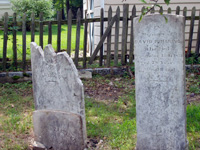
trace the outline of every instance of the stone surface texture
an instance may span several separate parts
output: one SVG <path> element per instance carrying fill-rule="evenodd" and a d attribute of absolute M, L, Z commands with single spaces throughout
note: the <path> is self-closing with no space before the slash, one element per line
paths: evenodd
<path fill-rule="evenodd" d="M 83 135 L 84 142 L 86 143 L 86 132 L 85 113 L 84 94 L 83 85 L 79 77 L 78 72 L 72 60 L 66 52 L 55 53 L 51 45 L 45 47 L 44 52 L 36 43 L 32 42 L 31 45 L 31 57 L 32 73 L 33 89 L 35 105 L 36 110 L 45 110 L 52 111 L 51 117 L 53 118 L 53 111 L 60 111 L 68 113 L 79 115 L 81 118 L 82 128 L 81 126 L 81 131 L 76 131 L 78 137 L 78 133 L 83 132 L 79 135 Z M 59 119 L 59 113 L 56 113 L 54 119 L 54 120 L 58 119 L 59 122 L 63 117 L 62 112 Z M 55 130 L 59 129 L 60 131 L 65 125 L 60 123 L 58 129 L 55 125 Z M 48 120 L 43 117 L 43 121 L 41 125 L 45 124 L 48 125 Z M 68 127 L 67 125 L 73 125 L 71 122 L 66 124 L 66 128 Z M 56 133 L 52 127 L 52 134 Z M 36 132 L 35 135 L 37 138 L 39 132 Z M 47 134 L 51 134 L 49 130 L 47 130 Z M 67 123 L 67 120 L 66 120 L 61 123 Z M 60 150 L 64 148 L 63 147 L 55 150 Z M 54 142 L 55 139 L 48 140 Z M 36 141 L 43 144 L 45 144 L 40 141 Z M 34 126 L 38 126 L 35 123 Z M 45 139 L 39 139 L 44 141 Z M 34 116 L 35 120 L 37 118 Z M 46 137 L 42 136 L 44 138 L 48 138 Z M 36 113 L 33 114 L 36 115 Z M 39 113 L 41 112 L 36 112 Z"/>
<path fill-rule="evenodd" d="M 185 47 L 184 26 L 184 17 L 182 16 L 153 14 L 155 15 L 148 15 L 143 18 L 141 22 L 139 22 L 139 18 L 134 18 L 134 39 L 135 47 L 134 51 L 135 57 L 136 100 L 137 122 L 137 143 L 136 150 L 185 150 L 187 146 L 186 127 L 186 107 L 185 84 Z M 164 17 L 164 15 L 167 19 L 167 23 Z"/>
<path fill-rule="evenodd" d="M 34 126 L 35 139 L 36 141 L 40 141 L 47 149 L 53 148 L 55 150 L 82 150 L 85 148 L 84 144 L 83 135 L 84 137 L 82 130 L 82 119 L 80 115 L 78 115 L 70 113 L 58 111 L 46 110 L 37 110 L 39 111 L 35 111 L 33 116 Z"/>

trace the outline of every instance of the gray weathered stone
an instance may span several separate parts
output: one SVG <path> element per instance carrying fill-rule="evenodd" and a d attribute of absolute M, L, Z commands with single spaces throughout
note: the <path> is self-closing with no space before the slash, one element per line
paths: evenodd
<path fill-rule="evenodd" d="M 92 72 L 83 70 L 81 70 L 78 72 L 81 79 L 91 79 L 92 77 Z"/>
<path fill-rule="evenodd" d="M 38 141 L 44 145 L 46 149 L 48 149 L 52 148 L 55 150 L 82 150 L 85 148 L 84 137 L 82 130 L 82 117 L 79 115 L 71 113 L 59 111 L 45 110 L 38 110 L 34 112 L 33 117 L 34 128 L 35 140 Z"/>
<path fill-rule="evenodd" d="M 186 129 L 186 107 L 185 84 L 185 57 L 184 51 L 185 47 L 184 45 L 185 41 L 184 36 L 184 16 L 164 15 L 168 20 L 167 24 L 163 15 L 156 14 L 154 15 L 148 15 L 143 18 L 141 22 L 139 22 L 139 17 L 134 19 L 135 56 L 136 101 L 137 119 L 137 150 L 185 150 L 187 146 Z"/>
<path fill-rule="evenodd" d="M 83 89 L 83 85 L 79 77 L 78 72 L 72 60 L 66 52 L 55 53 L 51 45 L 45 47 L 44 52 L 40 47 L 35 44 L 37 43 L 31 43 L 32 78 L 33 84 L 33 90 L 36 110 L 52 110 L 61 111 L 70 113 L 80 115 L 82 122 L 82 126 L 81 131 L 76 132 L 82 132 L 84 142 L 86 143 L 86 132 L 85 113 L 84 94 Z M 48 122 L 44 122 L 44 124 L 48 124 Z M 43 144 L 41 141 L 37 141 Z"/>
<path fill-rule="evenodd" d="M 20 76 L 18 77 L 23 77 L 23 72 L 9 72 L 8 75 L 9 77 Z"/>

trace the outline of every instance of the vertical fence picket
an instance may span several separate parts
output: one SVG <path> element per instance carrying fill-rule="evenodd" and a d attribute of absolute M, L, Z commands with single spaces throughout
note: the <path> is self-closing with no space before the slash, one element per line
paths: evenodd
<path fill-rule="evenodd" d="M 23 60 L 22 58 L 23 62 L 23 71 L 27 70 L 26 69 L 26 13 L 24 13 L 22 23 L 22 32 L 23 46 Z"/>
<path fill-rule="evenodd" d="M 83 57 L 83 68 L 86 68 L 87 54 L 87 38 L 88 26 L 87 13 L 85 10 L 85 20 L 84 33 L 84 44 Z"/>
<path fill-rule="evenodd" d="M 77 12 L 77 16 L 76 31 L 76 40 L 75 55 L 75 59 L 74 60 L 76 67 L 78 67 L 78 63 L 79 53 L 80 39 L 80 33 L 81 19 L 81 12 L 79 8 Z"/>
<path fill-rule="evenodd" d="M 132 64 L 133 62 L 133 58 L 134 44 L 134 34 L 133 36 L 134 32 L 133 27 L 134 26 L 133 22 L 133 18 L 136 17 L 136 8 L 134 4 L 134 7 L 132 9 L 131 24 L 131 31 L 130 44 L 130 48 L 129 59 L 129 63 Z"/>
<path fill-rule="evenodd" d="M 67 52 L 70 57 L 71 53 L 71 38 L 72 24 L 72 13 L 71 8 L 68 12 L 68 21 L 67 22 L 68 26 L 68 30 L 67 43 Z"/>
<path fill-rule="evenodd" d="M 197 8 L 193 7 L 191 17 L 190 30 L 189 37 L 188 46 L 187 57 L 190 57 L 191 53 L 192 45 L 193 36 L 194 28 L 195 17 L 196 9 Z"/>
<path fill-rule="evenodd" d="M 195 52 L 196 56 L 200 56 L 199 55 L 200 41 L 200 12 L 199 14 L 199 18 L 198 27 L 197 40 Z"/>
<path fill-rule="evenodd" d="M 17 69 L 17 42 L 16 37 L 17 33 L 17 29 L 16 26 L 17 28 L 16 14 L 15 12 L 13 15 L 13 31 L 12 29 L 13 33 L 13 61 L 15 69 Z"/>
<path fill-rule="evenodd" d="M 52 44 L 52 22 L 50 20 L 48 23 L 48 44 Z"/>
<path fill-rule="evenodd" d="M 57 52 L 60 52 L 61 50 L 61 24 L 62 16 L 62 12 L 60 11 L 58 11 L 57 16 L 58 14 L 57 18 L 58 22 L 57 31 Z"/>
<path fill-rule="evenodd" d="M 120 8 L 118 5 L 116 12 L 117 17 L 115 25 L 115 44 L 114 49 L 115 47 L 114 54 L 114 66 L 117 66 L 118 64 L 118 58 L 119 44 L 119 25 L 120 21 L 119 23 L 120 19 Z"/>
<path fill-rule="evenodd" d="M 2 63 L 3 66 L 2 67 L 4 72 L 6 70 L 7 56 L 7 47 L 8 33 L 8 15 L 7 11 L 4 15 L 4 36 L 3 51 L 3 65 Z"/>
<path fill-rule="evenodd" d="M 155 12 L 155 8 L 153 7 L 150 12 L 152 14 L 156 13 Z"/>
<path fill-rule="evenodd" d="M 187 11 L 187 7 L 184 7 L 183 11 L 183 15 L 185 18 L 185 24 L 186 26 L 186 21 Z"/>
<path fill-rule="evenodd" d="M 35 40 L 35 15 L 33 12 L 31 15 L 31 42 L 34 42 Z"/>
<path fill-rule="evenodd" d="M 105 9 L 101 8 L 100 21 L 100 40 L 102 38 L 104 30 L 104 10 Z M 103 64 L 103 44 L 100 49 L 99 65 L 100 66 L 104 65 Z"/>
<path fill-rule="evenodd" d="M 179 15 L 180 13 L 180 6 L 177 6 L 176 9 L 176 15 Z"/>
<path fill-rule="evenodd" d="M 170 7 L 169 7 L 167 11 L 168 14 L 171 14 L 172 11 Z"/>
<path fill-rule="evenodd" d="M 43 14 L 41 11 L 39 18 L 40 18 L 39 29 L 40 41 L 40 45 L 43 50 Z"/>
<path fill-rule="evenodd" d="M 159 12 L 161 14 L 163 14 L 163 7 L 161 5 Z"/>
<path fill-rule="evenodd" d="M 141 14 L 143 14 L 145 9 L 144 5 L 141 9 Z"/>
<path fill-rule="evenodd" d="M 108 67 L 110 67 L 110 63 L 111 53 L 111 36 L 112 32 L 111 31 L 113 30 L 110 30 L 110 31 L 107 37 L 107 50 L 106 65 Z M 108 12 L 108 27 L 110 23 L 112 18 L 112 9 L 110 5 Z"/>
<path fill-rule="evenodd" d="M 123 23 L 122 36 L 122 40 L 123 38 L 122 43 L 122 54 L 121 58 L 122 56 L 121 61 L 122 65 L 126 64 L 126 60 L 127 46 L 127 38 L 128 24 L 128 18 L 129 6 L 128 4 L 124 4 L 123 7 Z"/>

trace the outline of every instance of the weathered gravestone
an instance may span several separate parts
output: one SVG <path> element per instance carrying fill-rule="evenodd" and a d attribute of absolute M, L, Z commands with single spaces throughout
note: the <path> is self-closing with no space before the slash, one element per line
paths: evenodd
<path fill-rule="evenodd" d="M 182 16 L 154 14 L 156 15 L 148 15 L 143 18 L 141 22 L 139 22 L 139 17 L 134 19 L 135 57 L 136 92 L 137 130 L 137 141 L 136 150 L 185 150 L 187 146 L 186 127 L 186 107 L 185 84 L 185 55 L 184 51 L 185 49 L 184 45 L 185 41 L 184 34 L 184 17 Z M 165 20 L 164 15 L 167 19 L 167 23 Z"/>
<path fill-rule="evenodd" d="M 72 60 L 66 52 L 55 53 L 51 45 L 46 46 L 44 51 L 35 43 L 31 43 L 31 52 L 32 70 L 33 88 L 35 104 L 36 111 L 33 113 L 34 133 L 35 137 L 35 141 L 40 143 L 44 145 L 47 149 L 51 148 L 55 150 L 83 150 L 86 146 L 86 135 L 85 112 L 84 96 L 83 89 L 83 85 L 78 75 L 78 72 Z"/>

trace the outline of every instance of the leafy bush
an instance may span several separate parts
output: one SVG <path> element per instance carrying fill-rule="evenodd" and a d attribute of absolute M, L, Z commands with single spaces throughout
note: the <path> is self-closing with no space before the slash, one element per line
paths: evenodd
<path fill-rule="evenodd" d="M 52 8 L 52 1 L 50 0 L 11 0 L 12 6 L 12 10 L 16 13 L 22 17 L 25 12 L 27 16 L 27 20 L 31 18 L 32 11 L 34 14 L 35 12 L 35 17 L 38 18 L 41 11 L 42 12 L 43 12 L 44 19 L 47 18 L 48 18 L 52 17 L 53 13 Z"/>

